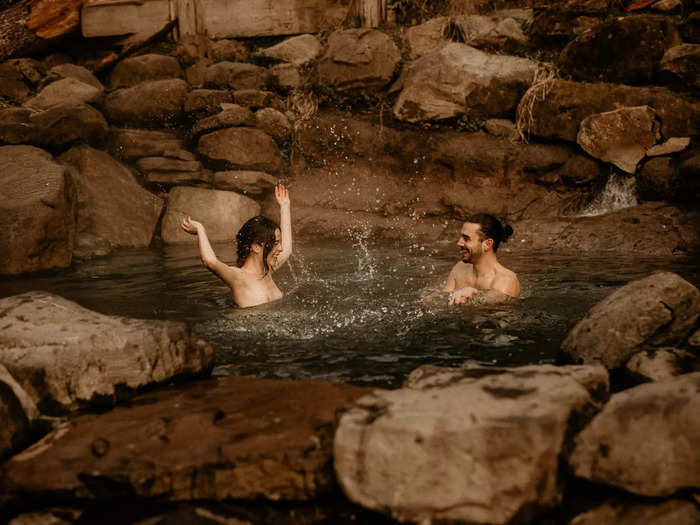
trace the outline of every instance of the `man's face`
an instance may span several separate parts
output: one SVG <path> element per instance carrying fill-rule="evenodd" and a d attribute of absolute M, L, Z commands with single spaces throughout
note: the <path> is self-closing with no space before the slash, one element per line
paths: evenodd
<path fill-rule="evenodd" d="M 483 243 L 481 239 L 482 236 L 479 224 L 473 223 L 465 222 L 462 227 L 459 239 L 457 244 L 460 249 L 460 254 L 464 263 L 471 263 L 474 259 L 479 257 L 483 252 Z"/>
<path fill-rule="evenodd" d="M 272 266 L 276 264 L 278 256 L 282 250 L 281 243 L 281 233 L 280 229 L 275 229 L 275 243 L 273 247 L 270 251 L 268 255 L 268 265 Z"/>

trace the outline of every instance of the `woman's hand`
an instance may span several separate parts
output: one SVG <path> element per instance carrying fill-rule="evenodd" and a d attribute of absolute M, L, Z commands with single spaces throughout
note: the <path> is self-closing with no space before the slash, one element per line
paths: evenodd
<path fill-rule="evenodd" d="M 198 222 L 191 219 L 192 218 L 188 216 L 182 220 L 181 225 L 184 231 L 191 234 L 198 234 L 199 230 L 202 226 L 202 224 Z"/>
<path fill-rule="evenodd" d="M 469 286 L 468 286 L 455 290 L 451 295 L 448 304 L 451 305 L 460 305 L 465 303 L 474 296 L 478 293 L 478 290 Z"/>
<path fill-rule="evenodd" d="M 275 187 L 275 195 L 276 199 L 280 206 L 280 207 L 285 206 L 289 206 L 290 202 L 289 191 L 284 185 L 280 184 Z"/>

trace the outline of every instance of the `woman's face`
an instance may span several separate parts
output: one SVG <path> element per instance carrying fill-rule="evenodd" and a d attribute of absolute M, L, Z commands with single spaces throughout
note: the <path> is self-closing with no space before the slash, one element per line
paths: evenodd
<path fill-rule="evenodd" d="M 278 227 L 275 231 L 275 242 L 273 247 L 270 251 L 268 255 L 267 260 L 269 266 L 275 266 L 277 262 L 277 259 L 282 250 L 281 243 L 281 232 Z"/>

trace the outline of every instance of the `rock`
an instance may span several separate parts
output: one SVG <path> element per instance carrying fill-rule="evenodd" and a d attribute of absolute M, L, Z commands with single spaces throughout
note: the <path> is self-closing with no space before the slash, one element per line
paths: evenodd
<path fill-rule="evenodd" d="M 593 28 L 600 23 L 599 13 L 588 14 L 574 11 L 562 6 L 548 6 L 548 8 L 540 10 L 535 16 L 529 32 L 530 37 L 541 46 L 547 47 L 564 45 L 571 40 Z"/>
<path fill-rule="evenodd" d="M 0 64 L 1 71 L 0 78 L 5 77 L 9 79 L 21 80 L 30 90 L 39 86 L 46 73 L 45 67 L 38 60 L 27 58 L 18 58 L 5 61 Z"/>
<path fill-rule="evenodd" d="M 679 196 L 686 197 L 688 202 L 695 203 L 700 195 L 700 155 L 696 154 L 681 162 L 678 167 Z"/>
<path fill-rule="evenodd" d="M 653 10 L 662 12 L 666 13 L 670 13 L 674 11 L 680 11 L 682 8 L 682 0 L 659 0 L 651 5 Z"/>
<path fill-rule="evenodd" d="M 558 174 L 564 182 L 575 186 L 588 184 L 598 179 L 603 173 L 601 166 L 598 162 L 584 155 L 574 155 L 568 159 L 564 165 L 558 170 Z"/>
<path fill-rule="evenodd" d="M 264 172 L 258 171 L 220 171 L 214 173 L 213 179 L 215 189 L 232 191 L 244 194 L 256 195 L 260 195 L 270 190 L 276 186 L 277 182 L 276 178 Z"/>
<path fill-rule="evenodd" d="M 690 137 L 673 137 L 661 144 L 656 145 L 647 150 L 646 156 L 650 157 L 668 155 L 682 151 L 690 145 Z"/>
<path fill-rule="evenodd" d="M 643 88 L 602 83 L 592 84 L 555 80 L 548 83 L 543 97 L 535 95 L 542 92 L 540 87 L 532 87 L 521 100 L 518 115 L 531 113 L 532 118 L 525 129 L 531 134 L 543 138 L 575 142 L 581 121 L 590 115 L 611 111 L 622 107 L 651 106 L 662 121 L 662 134 L 667 137 L 678 136 L 690 136 L 700 133 L 700 106 L 689 103 L 664 88 Z"/>
<path fill-rule="evenodd" d="M 114 402 L 123 389 L 135 389 L 169 380 L 177 376 L 207 373 L 213 365 L 213 351 L 210 346 L 192 335 L 186 324 L 172 321 L 139 320 L 101 314 L 86 309 L 61 297 L 45 292 L 34 291 L 0 299 L 0 306 L 5 313 L 4 327 L 0 337 L 0 361 L 32 398 L 43 413 L 55 414 L 79 408 L 94 402 L 104 405 L 107 401 Z"/>
<path fill-rule="evenodd" d="M 511 114 L 532 80 L 538 64 L 531 60 L 522 58 L 487 54 L 464 44 L 452 43 L 435 52 L 427 54 L 409 65 L 401 82 L 403 88 L 393 108 L 396 118 L 410 122 L 443 119 L 465 114 L 480 116 L 505 116 Z"/>
<path fill-rule="evenodd" d="M 280 88 L 288 90 L 292 90 L 301 87 L 303 81 L 302 80 L 298 67 L 292 64 L 282 63 L 271 67 L 269 71 L 272 76 L 273 82 Z"/>
<path fill-rule="evenodd" d="M 7 525 L 70 525 L 75 523 L 81 518 L 83 511 L 78 509 L 62 508 L 59 507 L 35 512 L 27 512 L 17 515 Z"/>
<path fill-rule="evenodd" d="M 191 86 L 198 87 L 204 86 L 208 68 L 214 63 L 209 59 L 202 59 L 186 69 L 185 73 L 185 77 L 187 81 Z"/>
<path fill-rule="evenodd" d="M 218 62 L 222 61 L 241 62 L 246 62 L 249 57 L 249 53 L 244 44 L 235 40 L 224 39 L 211 42 L 209 46 L 209 54 L 212 59 Z"/>
<path fill-rule="evenodd" d="M 206 55 L 210 54 L 210 50 L 212 42 L 206 35 L 196 34 L 181 35 L 172 53 L 179 61 L 182 65 L 189 66 L 205 58 Z"/>
<path fill-rule="evenodd" d="M 199 119 L 211 115 L 220 111 L 220 105 L 223 103 L 233 103 L 233 94 L 227 90 L 219 90 L 195 89 L 187 94 L 184 106 L 184 109 L 190 118 Z"/>
<path fill-rule="evenodd" d="M 256 126 L 275 139 L 279 140 L 283 140 L 289 137 L 292 131 L 292 126 L 287 117 L 280 112 L 272 108 L 265 108 L 258 110 L 255 114 Z"/>
<path fill-rule="evenodd" d="M 268 48 L 262 49 L 258 52 L 258 56 L 275 59 L 293 64 L 293 65 L 302 66 L 316 59 L 320 54 L 322 49 L 319 40 L 315 35 L 309 34 L 294 36 Z"/>
<path fill-rule="evenodd" d="M 646 381 L 654 381 L 661 382 L 675 380 L 679 375 L 700 370 L 700 363 L 695 355 L 691 353 L 680 349 L 670 348 L 658 348 L 660 349 L 647 350 L 639 352 L 633 355 L 625 365 L 626 372 L 630 373 L 633 376 L 641 378 Z"/>
<path fill-rule="evenodd" d="M 570 332 L 562 344 L 561 349 L 574 360 L 586 363 L 600 363 L 610 369 L 622 366 L 631 355 L 644 348 L 673 344 L 689 335 L 695 322 L 700 314 L 700 290 L 674 273 L 659 272 L 642 279 L 635 280 L 618 289 L 592 308 L 587 314 Z"/>
<path fill-rule="evenodd" d="M 61 79 L 72 78 L 81 82 L 87 84 L 103 91 L 104 88 L 101 82 L 86 68 L 69 63 L 61 63 L 50 68 L 45 79 L 52 82 Z"/>
<path fill-rule="evenodd" d="M 400 51 L 389 36 L 375 29 L 350 29 L 334 31 L 329 37 L 327 51 L 318 64 L 318 81 L 322 84 L 340 90 L 380 88 L 386 86 L 392 78 L 401 58 Z"/>
<path fill-rule="evenodd" d="M 700 406 L 700 373 L 691 373 L 669 382 L 644 384 L 613 395 L 603 409 L 575 439 L 575 445 L 568 461 L 574 474 L 592 481 L 622 488 L 632 493 L 648 496 L 668 496 L 681 489 L 697 489 L 700 484 L 700 452 L 692 444 L 698 441 L 700 434 L 700 420 L 697 416 Z"/>
<path fill-rule="evenodd" d="M 5 97 L 15 102 L 23 102 L 30 95 L 30 87 L 20 69 L 11 61 L 7 61 L 0 64 L 0 96 Z"/>
<path fill-rule="evenodd" d="M 577 79 L 591 81 L 619 82 L 625 84 L 647 84 L 652 83 L 657 65 L 667 49 L 680 44 L 680 36 L 673 21 L 667 17 L 654 15 L 636 15 L 610 19 L 601 23 L 591 30 L 579 36 L 565 47 L 560 56 L 559 63 L 563 70 Z"/>
<path fill-rule="evenodd" d="M 282 106 L 278 98 L 273 92 L 260 90 L 250 90 L 238 90 L 234 91 L 234 99 L 236 104 L 253 109 L 271 106 Z"/>
<path fill-rule="evenodd" d="M 440 521 L 504 524 L 517 519 L 527 522 L 559 502 L 561 496 L 558 466 L 571 420 L 590 417 L 606 396 L 608 376 L 602 367 L 559 367 L 539 365 L 509 369 L 474 366 L 456 370 L 427 366 L 414 371 L 408 381 L 410 387 L 392 391 L 376 391 L 361 398 L 340 419 L 334 446 L 334 461 L 337 478 L 343 490 L 351 500 L 365 507 L 390 513 L 397 520 L 421 523 Z"/>
<path fill-rule="evenodd" d="M 0 275 L 13 275 L 69 266 L 71 262 L 75 233 L 77 199 L 74 181 L 64 167 L 54 161 L 49 153 L 31 146 L 0 146 L 0 173 L 4 173 L 0 181 L 2 198 L 0 202 Z"/>
<path fill-rule="evenodd" d="M 234 126 L 255 126 L 255 116 L 248 108 L 235 104 L 226 104 L 222 111 L 211 116 L 200 120 L 192 127 L 191 132 L 192 136 L 197 136 L 219 129 Z"/>
<path fill-rule="evenodd" d="M 265 68 L 251 64 L 224 61 L 212 65 L 206 68 L 204 79 L 204 86 L 208 88 L 241 90 L 239 89 L 263 89 L 269 81 L 269 74 Z"/>
<path fill-rule="evenodd" d="M 36 96 L 27 100 L 23 105 L 31 109 L 40 110 L 47 109 L 55 105 L 65 103 L 82 104 L 86 104 L 98 102 L 102 97 L 104 90 L 85 83 L 79 80 L 72 78 L 63 78 L 48 85 Z"/>
<path fill-rule="evenodd" d="M 154 498 L 161 501 L 253 499 L 282 500 L 308 500 L 328 495 L 335 485 L 331 461 L 331 451 L 336 412 L 370 390 L 363 388 L 320 381 L 279 381 L 233 376 L 205 381 L 140 396 L 129 407 L 118 407 L 102 415 L 85 414 L 65 423 L 38 443 L 10 460 L 2 484 L 4 490 L 14 494 L 66 494 L 83 499 L 105 499 L 127 493 L 139 498 Z"/>
<path fill-rule="evenodd" d="M 142 157 L 137 162 L 137 166 L 143 171 L 171 171 L 194 172 L 200 171 L 202 167 L 200 162 L 195 160 L 182 160 L 163 157 Z"/>
<path fill-rule="evenodd" d="M 233 192 L 185 187 L 175 187 L 168 193 L 168 202 L 161 228 L 162 240 L 167 243 L 185 242 L 196 243 L 196 237 L 185 233 L 181 227 L 181 222 L 186 216 L 190 216 L 205 226 L 209 240 L 213 242 L 233 241 L 236 234 L 244 222 L 260 213 L 260 207 L 258 203 L 249 198 Z"/>
<path fill-rule="evenodd" d="M 700 75 L 698 71 L 700 68 L 700 44 L 689 44 L 685 43 L 668 49 L 663 56 L 659 64 L 659 71 L 661 78 L 673 86 L 683 91 L 697 92 L 700 88 Z"/>
<path fill-rule="evenodd" d="M 177 152 L 182 151 L 183 145 L 183 141 L 176 136 L 173 132 L 135 129 L 123 129 L 111 127 L 109 133 L 109 148 L 112 154 L 118 157 L 131 160 L 141 157 L 154 156 L 171 156 Z"/>
<path fill-rule="evenodd" d="M 680 29 L 683 40 L 688 43 L 693 43 L 697 44 L 700 43 L 700 11 L 695 11 L 688 15 L 688 16 L 684 22 L 680 25 Z"/>
<path fill-rule="evenodd" d="M 571 521 L 571 525 L 636 525 L 644 523 L 659 525 L 693 525 L 700 522 L 700 511 L 693 502 L 676 499 L 657 503 L 650 503 L 644 502 L 619 504 L 611 503 L 606 504 L 578 515 Z"/>
<path fill-rule="evenodd" d="M 487 119 L 484 125 L 484 129 L 491 135 L 502 137 L 513 137 L 517 134 L 514 121 L 506 119 Z"/>
<path fill-rule="evenodd" d="M 41 61 L 43 68 L 50 69 L 57 65 L 70 64 L 74 61 L 69 55 L 62 53 L 50 53 L 44 57 Z"/>
<path fill-rule="evenodd" d="M 143 82 L 162 80 L 178 79 L 183 77 L 183 72 L 179 63 L 176 58 L 170 56 L 155 54 L 146 54 L 127 58 L 119 62 L 114 68 L 110 76 L 109 82 L 110 88 L 117 88 L 132 87 Z"/>
<path fill-rule="evenodd" d="M 646 151 L 656 143 L 660 137 L 659 124 L 656 119 L 655 111 L 647 106 L 625 108 L 586 117 L 581 123 L 577 138 L 577 142 L 587 153 L 593 157 L 613 164 L 627 173 L 634 174 L 638 163 L 644 158 Z"/>
<path fill-rule="evenodd" d="M 163 206 L 162 200 L 144 189 L 138 184 L 129 170 L 106 153 L 87 146 L 76 146 L 59 157 L 60 162 L 73 167 L 78 189 L 78 198 L 77 239 L 86 236 L 106 241 L 111 247 L 125 246 L 140 247 L 149 246 Z M 98 255 L 85 250 L 81 250 L 77 253 L 82 257 Z"/>
<path fill-rule="evenodd" d="M 204 135 L 199 139 L 197 150 L 202 156 L 206 157 L 212 161 L 227 165 L 227 167 L 246 170 L 258 170 L 279 173 L 284 169 L 282 158 L 279 150 L 271 137 L 259 129 L 245 128 L 229 128 L 211 132 Z"/>
<path fill-rule="evenodd" d="M 662 157 L 658 158 L 652 158 L 645 163 L 637 176 L 637 190 L 640 197 L 646 200 L 656 201 L 661 200 L 673 200 L 678 192 L 678 172 L 676 164 L 670 157 Z"/>
<path fill-rule="evenodd" d="M 30 433 L 32 421 L 38 417 L 38 411 L 33 401 L 9 373 L 5 367 L 0 364 L 0 419 L 4 423 L 0 428 L 0 458 L 4 459 L 7 455 L 25 445 Z"/>
<path fill-rule="evenodd" d="M 187 185 L 211 187 L 212 183 L 212 173 L 208 170 L 204 169 L 192 172 L 184 171 L 155 171 L 145 173 L 145 181 L 150 185 L 154 184 L 159 185 L 171 186 L 176 185 Z"/>
<path fill-rule="evenodd" d="M 691 337 L 689 338 L 688 343 L 691 347 L 698 348 L 700 347 L 700 329 L 695 331 Z"/>
<path fill-rule="evenodd" d="M 114 90 L 106 96 L 104 104 L 104 112 L 110 122 L 119 125 L 129 125 L 149 127 L 156 127 L 175 124 L 182 118 L 185 100 L 189 89 L 187 83 L 180 79 L 142 82 L 132 87 Z"/>

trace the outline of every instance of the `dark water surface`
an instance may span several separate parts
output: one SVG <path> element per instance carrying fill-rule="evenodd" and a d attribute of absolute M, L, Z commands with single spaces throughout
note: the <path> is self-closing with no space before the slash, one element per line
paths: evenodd
<path fill-rule="evenodd" d="M 422 245 L 385 244 L 369 246 L 362 240 L 321 244 L 297 243 L 292 261 L 274 277 L 286 297 L 275 303 L 248 309 L 236 309 L 227 288 L 202 266 L 195 245 L 143 249 L 121 249 L 106 257 L 75 262 L 72 268 L 43 275 L 0 280 L 0 297 L 35 289 L 51 291 L 99 312 L 133 317 L 190 321 L 199 335 L 216 348 L 217 364 L 215 375 L 248 374 L 272 378 L 316 378 L 379 386 L 397 386 L 411 370 L 425 363 L 454 367 L 468 360 L 484 364 L 514 365 L 553 362 L 562 339 L 588 309 L 624 283 L 662 269 L 677 272 L 696 286 L 700 285 L 698 258 L 672 259 L 584 255 L 577 257 L 499 253 L 501 262 L 519 274 L 523 296 L 517 304 L 497 307 L 474 306 L 448 307 L 446 295 L 428 303 L 419 300 L 427 291 L 441 287 L 458 254 L 453 243 Z M 220 258 L 231 263 L 235 258 L 232 245 L 214 246 Z"/>

